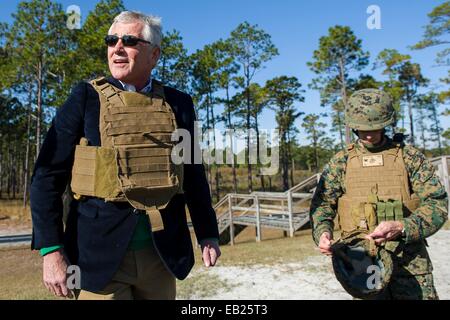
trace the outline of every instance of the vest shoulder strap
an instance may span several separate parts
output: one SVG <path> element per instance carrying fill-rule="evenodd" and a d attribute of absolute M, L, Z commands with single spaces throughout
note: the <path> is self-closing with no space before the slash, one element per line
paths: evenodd
<path fill-rule="evenodd" d="M 106 83 L 108 83 L 105 77 L 102 76 L 102 77 L 97 78 L 90 81 L 89 82 L 92 86 L 97 87 L 103 86 Z"/>
<path fill-rule="evenodd" d="M 124 103 L 119 95 L 119 94 L 122 90 L 116 88 L 111 84 L 107 81 L 105 77 L 101 77 L 90 81 L 90 83 L 98 93 L 103 95 L 106 99 L 108 101 L 118 106 L 122 106 L 125 104 Z"/>
<path fill-rule="evenodd" d="M 347 161 L 354 157 L 358 156 L 357 148 L 356 148 L 354 143 L 349 143 L 351 144 L 347 144 L 346 149 L 348 156 Z"/>

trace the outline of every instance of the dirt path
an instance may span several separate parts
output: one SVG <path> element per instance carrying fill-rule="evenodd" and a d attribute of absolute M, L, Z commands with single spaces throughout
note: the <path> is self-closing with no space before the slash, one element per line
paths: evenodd
<path fill-rule="evenodd" d="M 226 284 L 225 288 L 220 288 L 207 297 L 191 295 L 190 299 L 277 299 L 318 299 L 322 300 L 333 299 L 351 299 L 350 295 L 345 292 L 333 274 L 330 258 L 324 256 L 316 255 L 308 258 L 300 263 L 290 263 L 271 266 L 263 265 L 254 265 L 246 267 L 230 266 L 218 266 L 207 271 L 202 268 L 196 272 L 207 272 L 209 276 L 213 277 Z M 450 255 L 448 254 L 450 246 L 450 230 L 441 230 L 429 239 L 429 251 L 434 267 L 435 286 L 441 299 L 450 299 Z"/>

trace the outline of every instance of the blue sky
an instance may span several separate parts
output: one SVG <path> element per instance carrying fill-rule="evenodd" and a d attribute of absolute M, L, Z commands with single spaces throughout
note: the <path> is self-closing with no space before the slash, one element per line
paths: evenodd
<path fill-rule="evenodd" d="M 446 68 L 435 66 L 435 54 L 440 48 L 432 48 L 413 52 L 407 48 L 419 41 L 423 34 L 423 28 L 428 22 L 427 14 L 443 1 L 429 0 L 425 1 L 417 0 L 370 0 L 325 0 L 307 1 L 284 0 L 274 1 L 252 0 L 204 0 L 178 1 L 172 0 L 152 1 L 124 0 L 126 8 L 162 16 L 165 30 L 179 29 L 184 39 L 184 43 L 190 53 L 220 38 L 226 38 L 239 23 L 246 21 L 258 25 L 272 36 L 272 40 L 281 54 L 266 64 L 266 68 L 256 75 L 255 81 L 263 85 L 266 80 L 281 75 L 296 76 L 304 86 L 305 103 L 298 103 L 298 109 L 307 113 L 328 111 L 328 109 L 320 107 L 319 93 L 306 87 L 314 76 L 305 63 L 311 61 L 312 53 L 318 46 L 319 37 L 327 34 L 328 28 L 337 24 L 350 26 L 357 36 L 362 39 L 363 49 L 371 53 L 371 65 L 363 71 L 382 79 L 378 70 L 372 70 L 373 61 L 377 54 L 385 48 L 393 48 L 402 53 L 410 54 L 413 61 L 421 64 L 425 76 L 431 80 L 431 86 L 441 85 L 438 80 L 447 74 Z M 369 30 L 366 25 L 366 21 L 369 16 L 366 12 L 369 5 L 378 5 L 381 10 L 381 30 Z M 79 5 L 83 19 L 95 5 L 95 1 L 75 0 L 59 0 L 65 9 L 70 5 Z M 11 15 L 16 9 L 18 1 L 1 1 L 0 22 L 11 22 Z M 261 125 L 269 130 L 274 127 L 274 117 L 270 110 L 262 115 Z M 450 125 L 450 119 L 442 117 L 442 125 L 446 130 Z M 304 135 L 299 120 L 297 124 L 300 131 L 299 140 L 304 143 Z"/>

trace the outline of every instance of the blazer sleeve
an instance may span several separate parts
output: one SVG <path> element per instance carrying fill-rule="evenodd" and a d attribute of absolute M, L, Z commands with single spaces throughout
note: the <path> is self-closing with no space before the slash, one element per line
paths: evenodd
<path fill-rule="evenodd" d="M 43 143 L 36 162 L 31 180 L 30 195 L 30 202 L 33 226 L 32 249 L 38 249 L 63 244 L 63 209 L 62 196 L 70 179 L 75 147 L 82 135 L 87 83 L 79 83 L 72 91 L 65 103 L 59 108 Z"/>
<path fill-rule="evenodd" d="M 188 119 L 187 128 L 190 134 L 191 140 L 191 164 L 184 163 L 184 188 L 185 198 L 190 214 L 196 237 L 199 242 L 205 239 L 210 238 L 218 239 L 219 235 L 216 214 L 212 206 L 211 197 L 209 187 L 205 173 L 205 169 L 203 163 L 195 163 L 194 158 L 195 154 L 201 154 L 200 146 L 194 135 L 194 127 L 196 119 L 193 102 L 191 97 L 187 95 Z"/>

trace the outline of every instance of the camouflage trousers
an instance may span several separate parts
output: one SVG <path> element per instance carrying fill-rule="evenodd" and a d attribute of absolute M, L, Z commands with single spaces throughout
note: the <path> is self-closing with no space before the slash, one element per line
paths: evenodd
<path fill-rule="evenodd" d="M 386 299 L 399 300 L 438 300 L 439 298 L 434 285 L 433 276 L 430 272 L 429 274 L 404 276 L 400 276 L 392 278 L 390 283 L 387 289 L 386 295 L 387 295 Z"/>
<path fill-rule="evenodd" d="M 439 298 L 434 285 L 433 276 L 430 272 L 429 274 L 417 275 L 399 275 L 393 276 L 387 288 L 379 296 L 372 298 L 375 300 L 439 300 Z"/>

